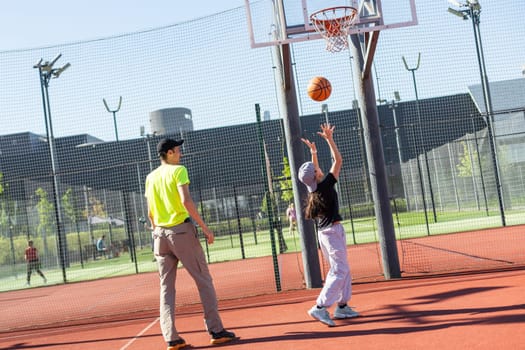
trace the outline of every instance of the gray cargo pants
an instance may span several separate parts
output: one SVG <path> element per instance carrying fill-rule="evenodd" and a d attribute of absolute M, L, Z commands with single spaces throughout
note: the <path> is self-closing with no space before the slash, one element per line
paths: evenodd
<path fill-rule="evenodd" d="M 204 311 L 204 319 L 206 330 L 210 332 L 220 332 L 224 328 L 218 312 L 218 304 L 215 290 L 202 247 L 199 241 L 195 225 L 189 221 L 184 223 L 168 228 L 158 227 L 153 231 L 154 241 L 154 252 L 158 265 L 160 281 L 160 324 L 164 339 L 168 342 L 179 338 L 175 325 L 175 283 L 178 263 L 180 261 L 196 283 Z"/>

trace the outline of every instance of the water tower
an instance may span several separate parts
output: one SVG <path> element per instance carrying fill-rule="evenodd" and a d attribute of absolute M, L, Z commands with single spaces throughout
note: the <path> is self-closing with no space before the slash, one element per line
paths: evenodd
<path fill-rule="evenodd" d="M 191 110 L 187 108 L 179 107 L 172 108 L 167 108 L 154 111 L 150 113 L 150 124 L 151 132 L 156 135 L 175 134 L 184 132 L 193 131 L 193 124 Z"/>

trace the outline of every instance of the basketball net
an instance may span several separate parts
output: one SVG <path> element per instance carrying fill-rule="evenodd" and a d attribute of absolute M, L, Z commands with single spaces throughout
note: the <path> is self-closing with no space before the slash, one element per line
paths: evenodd
<path fill-rule="evenodd" d="M 359 17 L 357 14 L 357 9 L 349 6 L 339 6 L 320 10 L 311 14 L 310 19 L 315 29 L 326 41 L 326 50 L 332 52 L 339 52 L 348 48 L 349 46 L 349 31 L 356 23 Z"/>

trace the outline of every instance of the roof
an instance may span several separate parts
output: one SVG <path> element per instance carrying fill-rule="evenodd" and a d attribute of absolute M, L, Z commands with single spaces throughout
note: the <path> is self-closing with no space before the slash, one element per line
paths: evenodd
<path fill-rule="evenodd" d="M 489 82 L 489 86 L 492 104 L 493 112 L 496 113 L 499 111 L 521 110 L 525 109 L 525 78 L 516 79 L 493 82 Z M 486 113 L 486 110 L 484 102 L 482 86 L 480 83 L 476 85 L 472 85 L 468 87 L 471 96 L 478 109 L 482 114 Z"/>

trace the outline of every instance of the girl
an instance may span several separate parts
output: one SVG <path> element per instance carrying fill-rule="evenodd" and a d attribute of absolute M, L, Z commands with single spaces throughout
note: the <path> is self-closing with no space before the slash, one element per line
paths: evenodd
<path fill-rule="evenodd" d="M 318 237 L 321 249 L 330 266 L 323 289 L 317 299 L 316 304 L 307 312 L 310 316 L 329 326 L 335 326 L 327 309 L 337 302 L 333 315 L 334 318 L 339 319 L 355 317 L 360 315 L 346 304 L 351 299 L 351 276 L 347 256 L 346 237 L 344 229 L 341 224 L 342 218 L 339 212 L 338 196 L 335 187 L 342 165 L 342 157 L 333 138 L 333 134 L 335 127 L 327 123 L 321 125 L 321 132 L 316 133 L 328 143 L 332 158 L 332 164 L 329 173 L 325 176 L 318 164 L 316 144 L 306 139 L 301 140 L 309 147 L 311 154 L 311 161 L 303 164 L 299 170 L 299 179 L 307 188 L 309 192 L 305 212 L 305 218 L 315 220 L 318 230 Z"/>

